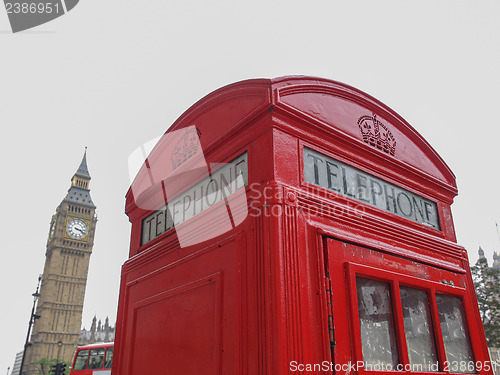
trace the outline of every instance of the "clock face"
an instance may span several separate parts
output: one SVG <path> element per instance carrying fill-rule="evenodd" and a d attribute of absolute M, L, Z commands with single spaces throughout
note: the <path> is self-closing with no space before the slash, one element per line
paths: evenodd
<path fill-rule="evenodd" d="M 79 219 L 74 219 L 70 221 L 69 221 L 67 225 L 67 233 L 73 238 L 77 239 L 81 239 L 85 237 L 88 231 L 87 224 L 86 226 L 85 222 Z"/>

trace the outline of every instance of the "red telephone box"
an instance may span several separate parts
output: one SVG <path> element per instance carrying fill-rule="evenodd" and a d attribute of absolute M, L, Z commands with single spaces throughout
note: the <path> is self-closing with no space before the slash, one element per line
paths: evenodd
<path fill-rule="evenodd" d="M 183 114 L 163 136 L 148 157 L 126 196 L 126 211 L 132 224 L 130 259 L 123 265 L 113 367 L 112 372 L 121 375 L 156 374 L 256 374 L 333 373 L 338 374 L 421 373 L 492 373 L 465 248 L 457 246 L 450 206 L 457 193 L 454 175 L 430 145 L 399 115 L 372 97 L 350 86 L 320 78 L 285 77 L 274 79 L 255 79 L 232 84 L 207 95 Z"/>

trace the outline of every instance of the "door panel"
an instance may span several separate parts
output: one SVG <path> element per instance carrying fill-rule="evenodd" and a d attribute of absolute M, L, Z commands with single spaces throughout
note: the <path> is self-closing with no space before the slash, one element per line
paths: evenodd
<path fill-rule="evenodd" d="M 326 272 L 332 283 L 332 306 L 335 344 L 331 353 L 337 372 L 344 374 L 346 369 L 359 374 L 378 372 L 382 373 L 398 371 L 417 373 L 484 373 L 484 361 L 489 360 L 477 349 L 475 353 L 473 348 L 480 348 L 480 338 L 473 326 L 471 297 L 466 289 L 467 281 L 465 273 L 454 272 L 423 264 L 417 261 L 399 257 L 376 250 L 327 238 L 325 242 L 325 254 Z"/>

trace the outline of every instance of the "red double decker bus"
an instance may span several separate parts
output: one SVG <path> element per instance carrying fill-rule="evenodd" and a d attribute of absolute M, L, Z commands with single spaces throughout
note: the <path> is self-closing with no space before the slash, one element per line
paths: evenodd
<path fill-rule="evenodd" d="M 78 347 L 74 357 L 71 370 L 70 375 L 107 375 L 111 374 L 111 369 L 113 356 L 114 342 L 109 342 L 107 343 L 97 343 Z"/>

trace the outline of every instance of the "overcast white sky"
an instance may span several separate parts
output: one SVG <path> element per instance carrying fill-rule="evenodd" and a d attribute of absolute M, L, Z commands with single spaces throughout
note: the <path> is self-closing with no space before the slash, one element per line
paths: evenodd
<path fill-rule="evenodd" d="M 87 145 L 92 197 L 98 208 L 99 219 L 91 262 L 82 324 L 88 328 L 94 315 L 115 322 L 120 269 L 128 254 L 129 224 L 124 212 L 124 197 L 129 185 L 127 159 L 130 153 L 144 142 L 161 135 L 180 114 L 201 97 L 222 86 L 242 79 L 297 74 L 320 76 L 350 84 L 381 100 L 411 123 L 441 155 L 456 175 L 460 193 L 453 207 L 459 243 L 465 246 L 475 262 L 479 244 L 484 248 L 491 263 L 493 251 L 500 249 L 495 222 L 500 221 L 499 130 L 500 41 L 499 0 L 463 1 L 459 0 L 279 1 L 81 0 L 78 6 L 60 19 L 25 32 L 12 35 L 5 10 L 0 7 L 0 101 L 1 245 L 3 257 L 0 266 L 0 375 L 13 365 L 15 354 L 23 348 L 36 280 L 43 269 L 46 242 L 51 216 L 65 195 Z"/>

